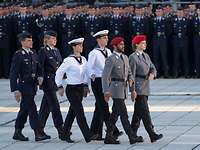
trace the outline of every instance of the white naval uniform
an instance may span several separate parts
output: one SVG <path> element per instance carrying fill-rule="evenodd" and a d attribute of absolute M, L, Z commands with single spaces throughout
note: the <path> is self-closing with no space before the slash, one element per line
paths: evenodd
<path fill-rule="evenodd" d="M 94 48 L 89 54 L 88 59 L 88 63 L 87 68 L 89 77 L 94 74 L 96 78 L 97 77 L 102 77 L 102 73 L 105 65 L 105 62 L 106 58 L 105 57 L 100 50 L 103 50 L 99 48 Z M 111 53 L 110 49 L 106 48 L 105 47 L 105 51 L 107 51 L 107 56 L 108 58 L 111 54 Z"/>
<path fill-rule="evenodd" d="M 80 64 L 73 56 L 75 55 L 70 55 L 69 57 L 65 58 L 63 62 L 57 70 L 56 72 L 55 81 L 58 87 L 62 86 L 62 78 L 63 80 L 64 73 L 66 73 L 67 79 L 67 84 L 74 85 L 79 84 L 88 83 L 87 66 L 87 61 L 85 57 L 81 56 L 82 62 L 82 64 Z"/>

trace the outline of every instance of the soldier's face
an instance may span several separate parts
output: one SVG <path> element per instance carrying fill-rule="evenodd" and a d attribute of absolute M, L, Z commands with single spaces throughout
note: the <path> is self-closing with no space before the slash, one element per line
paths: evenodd
<path fill-rule="evenodd" d="M 51 46 L 55 46 L 57 42 L 57 38 L 53 36 L 50 36 L 47 42 L 47 44 Z"/>
<path fill-rule="evenodd" d="M 142 41 L 137 45 L 137 49 L 145 51 L 143 50 L 145 50 L 147 46 L 146 41 Z"/>
<path fill-rule="evenodd" d="M 27 38 L 25 39 L 21 42 L 22 46 L 22 47 L 27 48 L 32 48 L 33 43 L 32 38 Z"/>
<path fill-rule="evenodd" d="M 120 42 L 116 47 L 118 52 L 124 52 L 124 46 L 125 48 L 124 43 L 124 41 Z"/>
<path fill-rule="evenodd" d="M 200 9 L 197 9 L 197 13 L 199 17 L 200 15 Z"/>
<path fill-rule="evenodd" d="M 160 17 L 161 16 L 163 15 L 163 10 L 161 9 L 157 10 L 156 11 L 156 15 Z"/>
<path fill-rule="evenodd" d="M 83 43 L 81 43 L 74 46 L 74 52 L 78 53 L 82 53 L 83 49 Z"/>
<path fill-rule="evenodd" d="M 98 40 L 101 45 L 106 46 L 108 42 L 108 36 L 103 36 L 98 39 L 100 40 Z"/>
<path fill-rule="evenodd" d="M 178 10 L 177 13 L 178 18 L 179 17 L 183 17 L 184 15 L 184 14 L 183 10 Z"/>

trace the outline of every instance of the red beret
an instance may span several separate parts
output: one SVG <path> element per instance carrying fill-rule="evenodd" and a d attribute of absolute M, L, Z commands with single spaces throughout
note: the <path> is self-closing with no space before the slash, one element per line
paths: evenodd
<path fill-rule="evenodd" d="M 120 37 L 116 37 L 114 38 L 113 38 L 111 42 L 111 46 L 116 46 L 123 41 L 124 41 L 124 38 Z"/>
<path fill-rule="evenodd" d="M 132 43 L 133 44 L 139 44 L 141 42 L 146 40 L 146 35 L 138 35 L 134 37 L 133 36 Z"/>

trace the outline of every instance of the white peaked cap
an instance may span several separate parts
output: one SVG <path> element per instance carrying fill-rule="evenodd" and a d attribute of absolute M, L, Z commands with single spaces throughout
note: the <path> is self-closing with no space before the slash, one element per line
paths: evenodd
<path fill-rule="evenodd" d="M 78 39 L 74 39 L 68 42 L 68 44 L 81 43 L 83 43 L 84 39 L 85 38 L 76 38 Z"/>
<path fill-rule="evenodd" d="M 95 38 L 99 36 L 108 35 L 109 31 L 107 30 L 101 30 L 103 31 L 99 31 L 92 36 L 95 37 Z"/>

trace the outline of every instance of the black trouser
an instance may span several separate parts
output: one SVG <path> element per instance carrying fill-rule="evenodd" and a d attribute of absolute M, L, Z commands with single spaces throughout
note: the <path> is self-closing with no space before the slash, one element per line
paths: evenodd
<path fill-rule="evenodd" d="M 154 135 L 155 133 L 153 128 L 154 128 L 152 123 L 150 114 L 148 104 L 148 96 L 142 95 L 138 95 L 136 99 L 135 98 L 134 113 L 132 118 L 131 127 L 132 128 L 134 133 L 136 134 L 138 129 L 140 125 L 140 121 L 142 120 L 145 128 L 148 133 L 150 137 Z"/>
<path fill-rule="evenodd" d="M 167 52 L 167 39 L 163 37 L 159 37 L 161 38 L 153 38 L 153 59 L 156 67 L 158 71 L 158 75 L 160 76 L 161 75 L 161 71 L 163 71 L 164 75 L 167 76 L 168 74 L 168 60 L 166 59 L 168 59 L 167 55 L 168 57 Z M 162 66 L 160 65 L 161 63 L 162 65 Z"/>
<path fill-rule="evenodd" d="M 188 53 L 188 38 L 182 38 L 174 37 L 173 40 L 173 72 L 174 76 L 177 76 L 178 74 L 179 68 L 181 63 L 183 67 L 182 67 L 184 72 L 183 72 L 185 76 L 187 76 L 189 72 L 189 63 L 188 58 L 189 60 Z M 180 62 L 182 61 L 183 63 Z"/>
<path fill-rule="evenodd" d="M 131 127 L 130 123 L 128 119 L 128 114 L 124 99 L 113 99 L 112 113 L 111 113 L 109 121 L 109 125 L 107 126 L 108 128 L 108 133 L 111 133 L 112 134 L 115 128 L 115 125 L 117 121 L 119 116 L 120 116 L 120 119 L 122 123 L 124 129 L 129 138 L 130 139 L 134 137 Z"/>
<path fill-rule="evenodd" d="M 68 113 L 65 120 L 64 126 L 64 130 L 65 132 L 69 132 L 72 126 L 72 124 L 76 116 L 77 122 L 84 137 L 87 142 L 91 136 L 91 135 L 88 124 L 87 123 L 86 118 L 84 114 L 84 111 L 82 103 L 83 97 L 83 84 L 79 84 L 81 85 L 67 85 L 66 90 L 66 95 L 70 103 L 70 105 Z"/>
<path fill-rule="evenodd" d="M 56 91 L 44 91 L 44 93 L 41 104 L 39 112 L 39 117 L 42 129 L 43 127 L 44 129 L 47 120 L 50 113 L 51 111 L 52 115 L 53 121 L 54 122 L 54 126 L 57 128 L 59 128 L 63 123 L 62 115 L 60 110 L 60 106 L 57 98 Z"/>
<path fill-rule="evenodd" d="M 0 78 L 3 77 L 9 78 L 8 77 L 10 65 L 10 52 L 8 48 L 0 48 Z"/>
<path fill-rule="evenodd" d="M 200 77 L 200 58 L 199 60 L 200 56 L 200 36 L 195 36 L 193 41 L 194 47 L 194 52 L 195 56 L 194 54 L 195 58 L 195 68 L 197 77 Z"/>
<path fill-rule="evenodd" d="M 34 99 L 35 95 L 31 95 L 25 94 L 22 93 L 22 97 L 20 105 L 20 109 L 17 116 L 15 124 L 15 128 L 19 129 L 23 129 L 24 127 L 25 122 L 26 124 L 27 118 L 29 116 L 30 125 L 33 130 L 36 130 L 40 128 L 39 120 L 37 110 L 36 103 L 35 105 Z"/>
<path fill-rule="evenodd" d="M 104 99 L 104 95 L 102 89 L 102 85 L 101 78 L 96 78 L 94 82 L 92 80 L 91 82 L 92 90 L 94 94 L 96 100 L 95 105 L 95 109 L 92 120 L 90 129 L 92 133 L 97 134 L 101 137 L 102 135 L 103 126 L 103 122 L 105 122 L 106 126 L 107 126 L 110 116 L 109 108 L 108 104 Z M 115 125 L 114 133 L 118 133 L 119 131 Z"/>

